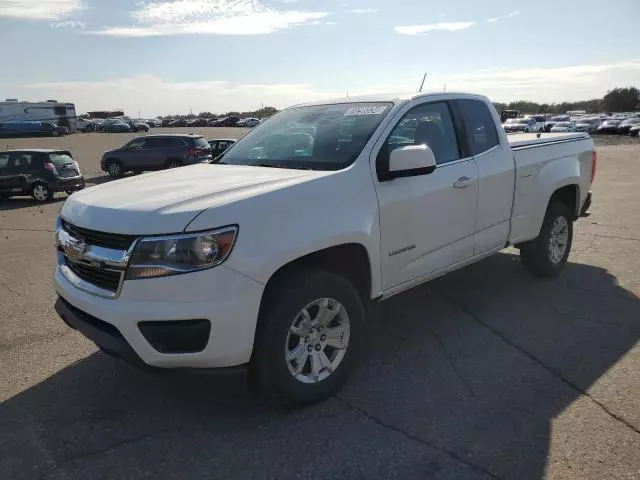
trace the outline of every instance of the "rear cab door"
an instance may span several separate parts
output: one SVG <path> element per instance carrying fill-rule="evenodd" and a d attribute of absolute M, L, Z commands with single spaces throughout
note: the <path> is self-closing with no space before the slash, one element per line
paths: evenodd
<path fill-rule="evenodd" d="M 512 151 L 505 134 L 498 131 L 499 118 L 494 108 L 481 98 L 465 98 L 454 101 L 463 123 L 469 151 L 476 163 L 478 175 L 477 204 L 477 213 L 474 237 L 474 256 L 498 248 L 504 248 L 509 236 L 510 224 L 515 184 L 515 165 Z"/>
<path fill-rule="evenodd" d="M 14 191 L 20 191 L 27 192 L 29 188 L 29 184 L 28 180 L 32 175 L 32 160 L 35 154 L 30 152 L 12 152 L 9 162 L 10 166 L 10 172 L 8 181 L 10 188 Z"/>
<path fill-rule="evenodd" d="M 120 159 L 126 169 L 137 168 L 145 166 L 145 160 L 147 141 L 144 137 L 140 137 L 133 140 L 124 146 L 119 153 Z"/>
<path fill-rule="evenodd" d="M 476 225 L 477 179 L 477 170 L 474 159 L 467 153 L 461 125 L 455 115 L 453 102 L 446 97 L 442 100 L 422 97 L 409 102 L 396 112 L 392 120 L 374 146 L 372 153 L 374 165 L 374 183 L 378 197 L 381 234 L 382 289 L 391 294 L 396 286 L 400 290 L 413 282 L 458 262 L 473 256 L 473 237 Z M 433 151 L 438 167 L 431 173 L 390 180 L 385 180 L 390 153 L 393 149 L 408 145 L 427 144 Z"/>

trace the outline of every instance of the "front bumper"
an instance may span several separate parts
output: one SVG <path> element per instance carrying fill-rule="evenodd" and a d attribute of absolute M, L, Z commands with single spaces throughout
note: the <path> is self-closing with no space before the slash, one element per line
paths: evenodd
<path fill-rule="evenodd" d="M 221 265 L 212 269 L 164 278 L 124 281 L 119 297 L 115 299 L 103 298 L 78 289 L 65 276 L 58 265 L 55 270 L 54 281 L 56 291 L 63 300 L 57 303 L 56 309 L 65 322 L 78 330 L 106 351 L 120 357 L 133 364 L 172 369 L 180 368 L 203 369 L 234 367 L 248 363 L 251 356 L 260 302 L 264 286 Z M 182 321 L 186 324 L 195 319 L 204 319 L 210 322 L 210 334 L 203 349 L 197 352 L 181 353 L 161 353 L 144 337 L 139 324 L 145 322 L 170 322 L 174 325 Z M 112 333 L 105 337 L 105 331 Z"/>

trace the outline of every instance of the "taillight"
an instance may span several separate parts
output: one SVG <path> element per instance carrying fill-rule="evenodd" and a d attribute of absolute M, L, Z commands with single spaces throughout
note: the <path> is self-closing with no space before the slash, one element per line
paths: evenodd
<path fill-rule="evenodd" d="M 44 164 L 44 168 L 49 171 L 57 175 L 57 170 L 54 164 L 48 162 Z"/>
<path fill-rule="evenodd" d="M 597 165 L 597 151 L 593 148 L 592 155 L 592 166 L 591 179 L 591 183 L 593 183 L 595 177 Z"/>

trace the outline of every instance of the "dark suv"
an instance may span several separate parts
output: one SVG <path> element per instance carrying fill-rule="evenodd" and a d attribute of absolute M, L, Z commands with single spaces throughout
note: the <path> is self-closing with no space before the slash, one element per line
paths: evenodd
<path fill-rule="evenodd" d="M 18 150 L 0 151 L 0 198 L 22 195 L 30 195 L 39 202 L 50 200 L 55 192 L 63 191 L 70 194 L 74 191 L 84 188 L 85 182 L 77 162 L 73 158 L 69 151 L 44 149 L 31 149 L 27 150 Z"/>
<path fill-rule="evenodd" d="M 176 134 L 174 135 L 149 135 L 136 138 L 119 149 L 107 151 L 103 154 L 101 161 L 101 169 L 113 177 L 122 177 L 127 170 L 139 173 L 144 171 L 178 167 L 189 164 L 210 162 L 212 158 L 210 146 L 206 139 L 201 136 L 186 134 Z"/>

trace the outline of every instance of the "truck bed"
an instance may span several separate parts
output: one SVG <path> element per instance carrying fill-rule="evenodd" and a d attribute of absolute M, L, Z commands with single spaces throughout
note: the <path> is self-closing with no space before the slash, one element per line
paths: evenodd
<path fill-rule="evenodd" d="M 516 149 L 554 143 L 559 143 L 573 141 L 588 138 L 589 134 L 585 132 L 576 132 L 574 133 L 541 133 L 539 138 L 537 133 L 518 133 L 506 135 L 512 149 Z"/>

